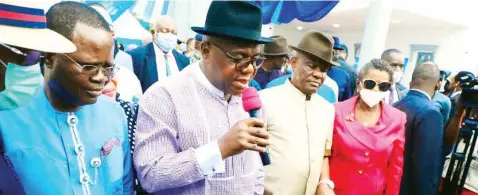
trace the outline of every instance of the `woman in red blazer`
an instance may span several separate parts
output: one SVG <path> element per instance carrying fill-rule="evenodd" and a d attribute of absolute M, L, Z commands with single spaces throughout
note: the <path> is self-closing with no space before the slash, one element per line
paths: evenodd
<path fill-rule="evenodd" d="M 330 176 L 335 185 L 334 191 L 336 195 L 398 195 L 402 176 L 406 115 L 402 112 L 383 102 L 384 96 L 389 95 L 388 91 L 391 87 L 393 71 L 390 65 L 382 60 L 374 59 L 363 67 L 359 73 L 358 88 L 361 94 L 346 101 L 336 104 L 336 111 L 332 150 L 332 155 L 330 159 Z"/>

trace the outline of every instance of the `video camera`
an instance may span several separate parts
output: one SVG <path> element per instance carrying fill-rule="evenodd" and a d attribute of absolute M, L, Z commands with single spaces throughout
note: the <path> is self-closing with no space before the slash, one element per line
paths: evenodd
<path fill-rule="evenodd" d="M 461 98 L 461 104 L 467 109 L 466 115 L 460 129 L 456 143 L 451 155 L 450 163 L 446 175 L 444 179 L 442 195 L 455 195 L 453 194 L 461 195 L 464 187 L 471 163 L 474 160 L 478 160 L 474 153 L 478 137 L 478 119 L 473 117 L 470 113 L 473 108 L 478 108 L 478 78 L 471 73 L 466 73 L 456 77 L 455 81 L 460 83 L 462 89 Z M 459 147 L 461 143 L 461 147 Z"/>
<path fill-rule="evenodd" d="M 457 78 L 456 77 L 456 82 L 459 82 L 462 89 L 461 100 L 462 105 L 465 107 L 478 108 L 478 77 L 475 77 L 472 73 L 468 73 L 464 75 Z"/>

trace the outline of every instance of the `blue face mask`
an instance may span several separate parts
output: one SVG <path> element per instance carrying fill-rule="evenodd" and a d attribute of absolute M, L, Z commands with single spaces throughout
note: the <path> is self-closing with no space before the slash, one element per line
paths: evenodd
<path fill-rule="evenodd" d="M 5 73 L 5 90 L 0 92 L 0 110 L 8 110 L 17 108 L 28 102 L 36 91 L 42 84 L 43 80 L 43 77 L 41 73 L 39 63 L 31 66 L 20 66 L 12 63 L 4 64 L 4 62 L 0 60 L 0 66 L 6 66 L 7 69 Z"/>
<path fill-rule="evenodd" d="M 287 65 L 285 70 L 286 74 L 292 74 L 292 69 L 290 65 Z"/>
<path fill-rule="evenodd" d="M 174 49 L 177 44 L 177 36 L 171 33 L 157 33 L 156 35 L 155 42 L 158 46 L 159 48 L 165 52 L 169 52 Z"/>

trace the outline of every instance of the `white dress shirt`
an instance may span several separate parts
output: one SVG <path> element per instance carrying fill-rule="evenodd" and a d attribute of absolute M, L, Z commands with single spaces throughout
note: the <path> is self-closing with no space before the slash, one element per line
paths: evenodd
<path fill-rule="evenodd" d="M 157 45 L 153 43 L 154 51 L 155 51 L 157 70 L 158 76 L 158 80 L 162 80 L 168 76 L 166 70 L 167 70 L 166 66 L 165 55 L 166 57 L 167 55 L 170 74 L 169 76 L 178 72 L 179 72 L 178 66 L 174 56 L 171 49 L 170 53 L 164 54 L 164 53 Z"/>
<path fill-rule="evenodd" d="M 133 69 L 133 63 L 131 55 L 121 50 L 120 49 L 114 58 L 114 62 L 115 64 L 119 64 L 123 66 L 125 68 L 131 71 L 135 71 Z"/>
<path fill-rule="evenodd" d="M 116 73 L 117 83 L 117 91 L 120 95 L 120 99 L 125 101 L 132 102 L 138 102 L 139 99 L 142 95 L 142 90 L 141 85 L 139 80 L 134 73 L 126 68 L 120 64 L 116 64 L 119 68 L 118 72 Z"/>

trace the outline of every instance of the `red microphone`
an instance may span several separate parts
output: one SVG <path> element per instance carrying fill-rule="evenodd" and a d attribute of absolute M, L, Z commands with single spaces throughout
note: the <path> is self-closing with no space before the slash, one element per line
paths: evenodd
<path fill-rule="evenodd" d="M 250 117 L 255 118 L 259 118 L 261 117 L 260 112 L 260 110 L 262 106 L 261 101 L 259 97 L 259 95 L 256 89 L 252 87 L 250 87 L 243 90 L 242 95 L 243 107 L 245 111 L 249 113 Z M 266 152 L 261 152 L 260 155 L 262 162 L 264 166 L 271 164 L 271 161 L 268 152 L 266 148 Z"/>

